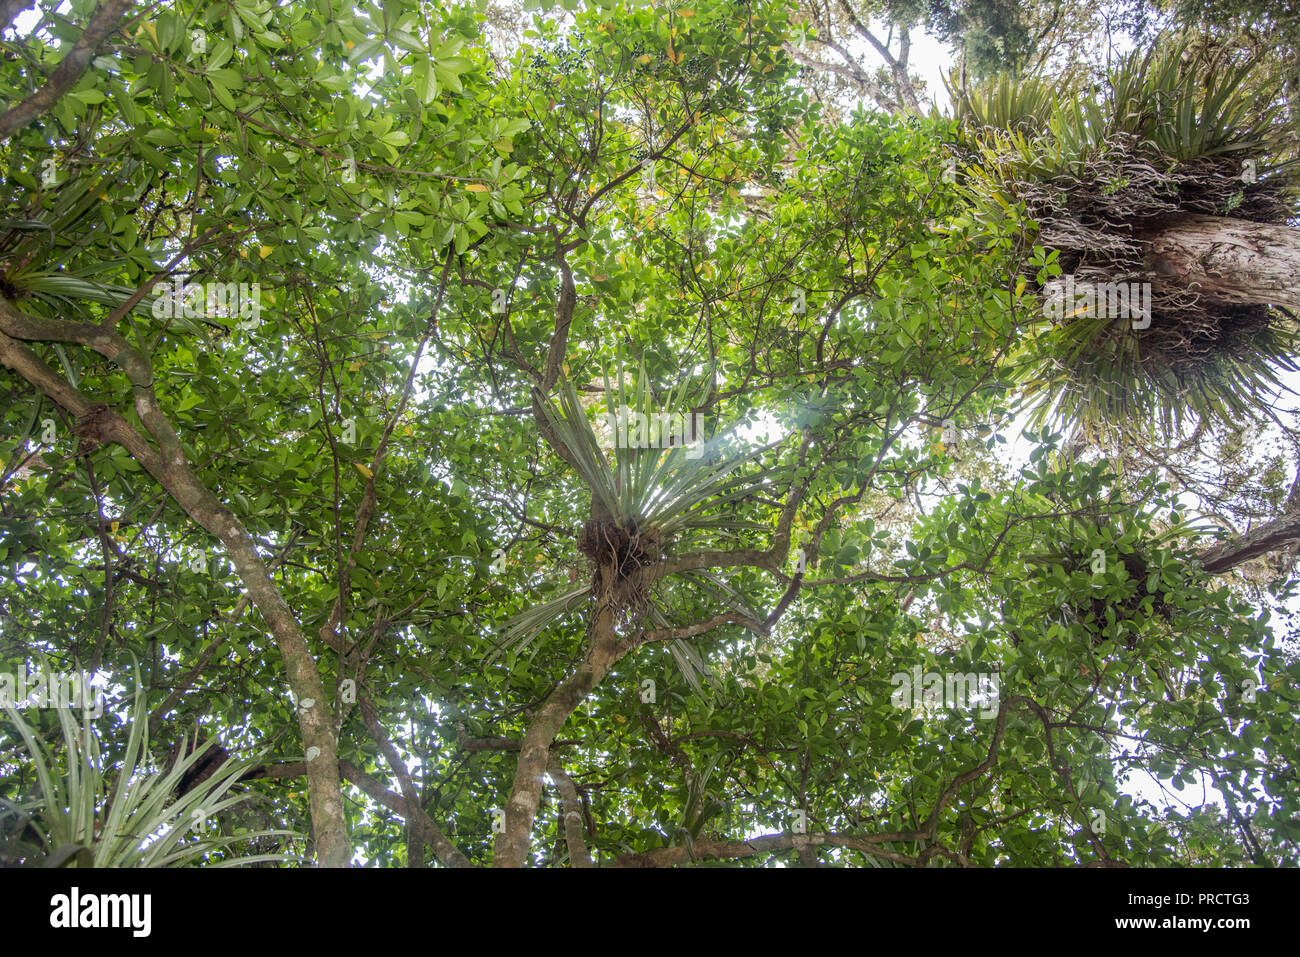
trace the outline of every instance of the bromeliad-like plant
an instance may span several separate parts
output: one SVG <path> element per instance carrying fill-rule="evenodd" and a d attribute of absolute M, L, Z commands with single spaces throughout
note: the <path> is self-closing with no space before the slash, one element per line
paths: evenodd
<path fill-rule="evenodd" d="M 1085 284 L 1150 283 L 1150 302 L 1145 324 L 1134 326 L 1127 315 L 1098 318 L 1095 310 L 1065 308 L 1064 321 L 1035 316 L 1017 363 L 1036 427 L 1049 421 L 1098 433 L 1153 426 L 1170 435 L 1205 417 L 1234 421 L 1251 414 L 1278 388 L 1280 371 L 1291 369 L 1298 344 L 1293 317 L 1267 305 L 1221 301 L 1153 271 L 1148 263 L 1149 239 L 1186 216 L 1207 215 L 1281 226 L 1296 210 L 1296 172 L 1270 93 L 1274 87 L 1251 66 L 1194 53 L 1185 39 L 1122 57 L 1098 89 L 1067 87 L 1057 95 L 1038 78 L 1001 79 L 973 91 L 952 89 L 966 162 L 964 187 L 973 219 L 997 230 L 1018 209 L 1035 224 L 1037 255 L 1025 263 L 1025 280 L 1039 287 L 1061 274 Z"/>
<path fill-rule="evenodd" d="M 126 273 L 127 260 L 103 254 L 115 245 L 114 224 L 103 217 L 103 194 L 111 187 L 130 183 L 139 163 L 128 160 L 119 169 L 100 172 L 76 169 L 65 175 L 63 181 L 43 188 L 53 194 L 48 207 L 29 203 L 25 217 L 0 220 L 0 293 L 12 300 L 24 300 L 26 310 L 55 316 L 78 315 L 87 303 L 117 308 L 129 300 L 136 290 L 119 283 Z M 143 297 L 133 309 L 146 317 L 152 308 L 153 297 Z M 15 201 L 8 204 L 11 210 L 23 205 Z"/>
<path fill-rule="evenodd" d="M 62 755 L 41 739 L 11 705 L 3 709 L 21 736 L 35 773 L 40 794 L 22 803 L 8 803 L 3 817 L 9 819 L 9 859 L 19 855 L 24 863 L 37 866 L 120 867 L 237 866 L 263 862 L 289 862 L 297 858 L 287 853 L 240 854 L 231 849 L 258 839 L 272 837 L 291 839 L 299 836 L 289 830 L 265 830 L 227 834 L 215 833 L 217 816 L 247 799 L 248 795 L 230 792 L 257 760 L 227 761 L 212 775 L 183 788 L 186 773 L 208 757 L 208 742 L 164 770 L 148 770 L 143 764 L 148 752 L 148 712 L 137 675 L 137 692 L 127 720 L 130 729 L 119 767 L 107 767 L 98 737 L 68 709 L 57 709 L 63 740 Z"/>
<path fill-rule="evenodd" d="M 645 621 L 655 627 L 668 627 L 673 614 L 667 584 L 661 582 L 654 595 L 638 585 L 638 571 L 662 561 L 683 543 L 727 542 L 747 531 L 767 531 L 769 527 L 746 521 L 734 514 L 735 506 L 766 488 L 777 478 L 773 472 L 741 471 L 772 445 L 745 453 L 736 451 L 733 436 L 719 432 L 709 437 L 675 434 L 658 448 L 636 447 L 613 436 L 612 449 L 605 448 L 574 385 L 565 378 L 559 384 L 559 404 L 543 406 L 547 427 L 571 454 L 571 461 L 592 497 L 590 518 L 583 526 L 576 545 L 592 567 L 592 580 L 548 602 L 523 611 L 509 621 L 492 658 L 509 649 L 521 651 L 547 626 L 598 598 L 617 601 L 628 620 Z M 619 361 L 614 384 L 605 377 L 605 398 L 611 416 L 624 411 L 649 418 L 662 409 L 685 409 L 689 400 L 685 384 L 656 395 L 644 366 L 630 383 Z M 718 601 L 751 619 L 757 618 L 734 589 L 712 572 L 693 568 L 671 576 L 691 583 L 689 600 Z M 701 658 L 688 643 L 678 640 L 668 645 L 686 679 L 699 690 L 698 676 L 708 673 Z"/>

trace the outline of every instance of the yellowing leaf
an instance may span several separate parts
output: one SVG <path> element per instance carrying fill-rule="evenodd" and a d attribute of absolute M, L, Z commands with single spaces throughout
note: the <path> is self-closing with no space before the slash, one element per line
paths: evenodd
<path fill-rule="evenodd" d="M 369 481 L 373 476 L 371 469 L 366 466 L 359 463 L 353 463 L 358 472 Z"/>
<path fill-rule="evenodd" d="M 266 246 L 264 245 L 259 247 L 259 256 L 263 259 L 267 258 L 273 251 L 274 247 L 272 246 Z"/>
<path fill-rule="evenodd" d="M 649 63 L 652 58 L 649 54 L 644 54 L 636 58 L 636 62 L 643 65 Z"/>
<path fill-rule="evenodd" d="M 695 16 L 695 11 L 688 9 L 684 9 L 679 11 L 679 15 L 685 18 L 691 18 Z"/>
<path fill-rule="evenodd" d="M 111 523 L 110 528 L 111 533 L 116 535 L 119 527 L 119 521 L 116 520 Z"/>
<path fill-rule="evenodd" d="M 474 192 L 488 192 L 491 188 L 483 184 L 479 184 L 470 184 L 465 188 L 469 191 Z"/>

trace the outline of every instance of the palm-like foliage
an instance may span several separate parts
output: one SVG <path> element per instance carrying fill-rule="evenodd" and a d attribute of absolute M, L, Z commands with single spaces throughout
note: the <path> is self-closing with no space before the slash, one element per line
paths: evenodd
<path fill-rule="evenodd" d="M 974 91 L 952 89 L 967 163 L 964 190 L 975 219 L 998 229 L 1019 207 L 1037 224 L 1037 242 L 1054 254 L 1027 264 L 1025 277 L 1039 283 L 1066 272 L 1083 282 L 1152 282 L 1152 320 L 1148 329 L 1135 333 L 1128 317 L 1069 316 L 1060 324 L 1035 316 L 1017 365 L 1037 426 L 1049 421 L 1097 432 L 1151 425 L 1170 435 L 1195 418 L 1239 419 L 1255 412 L 1279 386 L 1279 371 L 1294 369 L 1295 326 L 1264 306 L 1239 306 L 1205 300 L 1146 272 L 1144 236 L 1188 213 L 1226 215 L 1259 222 L 1282 223 L 1296 210 L 1295 161 L 1288 158 L 1269 79 L 1257 76 L 1249 64 L 1220 63 L 1192 53 L 1182 41 L 1121 57 L 1099 90 L 1065 87 L 1056 93 L 1039 78 L 1001 78 Z M 1241 175 L 1247 159 L 1256 163 L 1254 178 Z"/>
<path fill-rule="evenodd" d="M 1024 129 L 1034 132 L 1044 129 L 1057 104 L 1056 85 L 1036 75 L 1018 77 L 1005 73 L 975 87 L 957 86 L 950 75 L 942 77 L 954 107 L 958 121 L 966 126 L 1001 131 Z"/>
<path fill-rule="evenodd" d="M 726 809 L 726 804 L 708 790 L 708 784 L 715 771 L 720 756 L 714 755 L 707 760 L 701 769 L 687 770 L 683 809 L 670 840 L 670 845 L 682 840 L 693 857 L 692 847 L 707 823 Z"/>
<path fill-rule="evenodd" d="M 63 182 L 46 188 L 53 193 L 49 207 L 30 204 L 24 218 L 0 219 L 0 293 L 11 299 L 23 299 L 23 309 L 52 316 L 82 318 L 83 302 L 116 308 L 133 296 L 136 290 L 119 283 L 127 274 L 128 260 L 113 254 L 120 248 L 111 218 L 103 216 L 103 198 L 109 187 L 131 182 L 138 169 L 138 161 L 128 160 L 117 170 L 103 173 L 74 169 Z M 146 295 L 131 311 L 144 318 L 152 314 L 154 298 Z M 203 331 L 183 316 L 170 322 L 179 328 L 192 333 Z M 21 207 L 16 197 L 10 197 L 9 209 Z M 122 224 L 123 229 L 132 230 L 134 225 Z"/>
<path fill-rule="evenodd" d="M 690 447 L 678 444 L 665 448 L 627 448 L 615 440 L 612 449 L 605 449 L 574 386 L 566 380 L 560 382 L 559 403 L 543 408 L 548 428 L 570 451 L 580 479 L 593 495 L 593 515 L 601 519 L 587 524 L 587 533 L 612 527 L 632 536 L 632 561 L 619 561 L 619 578 L 629 577 L 641 566 L 660 560 L 673 546 L 769 529 L 726 512 L 778 479 L 774 472 L 741 472 L 771 445 L 746 453 L 735 452 L 732 435 L 697 436 Z M 503 637 L 489 661 L 508 649 L 524 649 L 546 626 L 586 606 L 597 590 L 595 581 L 517 614 L 505 625 Z M 605 380 L 607 409 L 634 411 L 646 416 L 661 410 L 686 410 L 688 397 L 684 385 L 668 390 L 658 402 L 644 367 L 630 383 L 618 363 L 615 383 Z M 690 583 L 691 596 L 700 596 L 752 618 L 757 617 L 738 593 L 717 576 L 701 569 L 676 576 Z M 675 641 L 668 645 L 685 677 L 698 691 L 706 668 L 696 651 L 685 642 Z M 651 599 L 645 610 L 649 625 L 669 628 L 672 615 Z M 589 550 L 588 555 L 598 565 L 602 559 Z"/>
<path fill-rule="evenodd" d="M 1165 436 L 1180 435 L 1201 418 L 1236 423 L 1253 419 L 1284 387 L 1280 374 L 1298 369 L 1293 357 L 1300 345 L 1293 327 L 1253 322 L 1226 348 L 1199 356 L 1195 364 L 1184 368 L 1148 357 L 1140 337 L 1126 332 L 1114 319 L 1080 316 L 1069 323 L 1037 329 L 1037 340 L 1022 353 L 1021 380 L 1030 397 L 1028 423 L 1033 428 L 1049 423 L 1072 424 L 1091 434 L 1121 433 L 1131 427 L 1149 427 Z"/>
<path fill-rule="evenodd" d="M 958 89 L 947 79 L 958 118 L 981 146 L 1005 137 L 1009 131 L 1019 130 L 1033 137 L 1048 135 L 1051 143 L 1038 145 L 1055 147 L 1058 169 L 1066 170 L 1110 144 L 1117 136 L 1133 137 L 1148 155 L 1180 161 L 1231 153 L 1259 155 L 1277 139 L 1278 105 L 1268 99 L 1268 83 L 1258 84 L 1252 64 L 1225 65 L 1189 55 L 1188 42 L 1175 42 L 1122 56 L 1108 74 L 1106 84 L 1094 92 L 1069 83 L 1048 83 L 1044 78 L 1001 76 L 975 89 Z"/>
<path fill-rule="evenodd" d="M 612 468 L 573 385 L 565 380 L 560 387 L 560 405 L 545 410 L 549 426 L 574 454 L 581 479 L 591 491 L 605 515 L 616 522 L 654 528 L 664 541 L 688 529 L 740 530 L 744 523 L 708 515 L 753 493 L 764 482 L 763 478 L 736 474 L 756 453 L 722 459 L 719 453 L 728 443 L 729 436 L 720 434 L 690 448 L 680 443 L 668 448 L 636 448 L 614 441 Z M 607 410 L 626 410 L 648 417 L 660 411 L 685 409 L 687 399 L 685 385 L 670 389 L 657 403 L 644 367 L 629 384 L 619 363 L 617 370 L 617 387 L 605 378 Z"/>
<path fill-rule="evenodd" d="M 4 709 L 22 738 L 36 774 L 40 795 L 30 802 L 5 807 L 10 832 L 35 835 L 34 846 L 25 847 L 23 856 L 47 866 L 170 867 L 208 863 L 205 859 L 214 852 L 222 852 L 212 866 L 237 866 L 266 861 L 283 862 L 293 860 L 292 855 L 277 853 L 240 856 L 229 853 L 230 848 L 261 837 L 296 837 L 292 831 L 266 830 L 225 835 L 214 833 L 216 816 L 246 800 L 247 795 L 229 793 L 256 761 L 227 761 L 216 773 L 177 795 L 184 774 L 207 755 L 205 746 L 178 760 L 170 769 L 149 771 L 140 763 L 147 753 L 148 715 L 142 691 L 138 690 L 128 720 L 130 729 L 120 766 L 112 772 L 106 767 L 100 745 L 88 722 L 83 725 L 69 709 L 58 709 L 63 741 L 62 757 L 36 735 L 13 706 Z"/>

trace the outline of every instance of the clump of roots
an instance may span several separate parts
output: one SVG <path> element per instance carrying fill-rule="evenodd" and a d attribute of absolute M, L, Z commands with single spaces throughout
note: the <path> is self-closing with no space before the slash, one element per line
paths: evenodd
<path fill-rule="evenodd" d="M 1160 316 L 1154 309 L 1151 327 L 1143 332 L 1141 362 L 1148 375 L 1154 378 L 1163 370 L 1167 370 L 1182 384 L 1195 379 L 1207 369 L 1222 361 L 1249 362 L 1255 356 L 1276 351 L 1269 341 L 1282 333 L 1266 306 L 1202 301 L 1184 306 L 1171 317 Z"/>
<path fill-rule="evenodd" d="M 1101 368 L 1110 371 L 1118 388 L 1126 385 L 1122 373 L 1126 362 L 1138 367 L 1148 381 L 1163 382 L 1181 391 L 1214 377 L 1223 363 L 1252 364 L 1261 355 L 1284 354 L 1295 336 L 1271 314 L 1268 306 L 1232 303 L 1183 296 L 1174 304 L 1164 297 L 1157 282 L 1147 329 L 1133 330 L 1130 317 L 1118 318 L 1093 341 L 1091 349 L 1061 363 L 1074 379 L 1083 381 L 1104 380 Z"/>
<path fill-rule="evenodd" d="M 633 518 L 625 521 L 589 521 L 584 525 L 578 540 L 578 549 L 592 564 L 593 588 L 617 604 L 619 620 L 624 627 L 635 630 L 641 627 L 650 609 L 649 588 L 635 577 L 637 570 L 661 560 L 663 543 L 657 528 L 640 526 Z M 604 576 L 607 569 L 612 571 L 612 581 L 605 581 Z"/>
<path fill-rule="evenodd" d="M 615 583 L 624 582 L 640 568 L 658 561 L 661 557 L 662 542 L 658 531 L 651 527 L 640 527 L 634 518 L 623 521 L 590 521 L 584 524 L 578 543 L 578 550 L 588 558 L 597 569 L 613 566 Z"/>

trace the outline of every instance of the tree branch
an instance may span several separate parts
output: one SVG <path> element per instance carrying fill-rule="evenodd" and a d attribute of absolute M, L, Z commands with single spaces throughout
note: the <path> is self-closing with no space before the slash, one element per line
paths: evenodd
<path fill-rule="evenodd" d="M 416 807 L 415 824 L 423 829 L 424 839 L 440 862 L 450 868 L 468 868 L 474 866 L 432 820 L 422 808 Z M 404 818 L 408 811 L 408 804 L 403 797 L 385 788 L 375 779 L 346 760 L 340 760 L 339 765 L 342 775 L 376 801 Z"/>
<path fill-rule="evenodd" d="M 294 615 L 272 580 L 253 540 L 236 516 L 199 480 L 187 462 L 176 430 L 162 412 L 153 389 L 151 365 L 117 333 L 97 325 L 38 319 L 17 311 L 6 301 L 0 299 L 0 361 L 78 418 L 78 434 L 95 441 L 119 443 L 151 474 L 191 519 L 223 543 L 252 601 L 262 616 L 284 660 L 289 683 L 299 702 L 312 702 L 296 710 L 308 761 L 309 798 L 321 866 L 347 867 L 351 855 L 344 818 L 337 760 L 337 742 L 320 674 Z M 14 338 L 80 342 L 121 366 L 131 383 L 138 415 L 160 449 L 155 449 L 127 420 L 101 403 L 91 403 L 28 348 Z"/>
<path fill-rule="evenodd" d="M 582 806 L 576 787 L 556 759 L 552 757 L 548 766 L 548 774 L 553 779 L 561 797 L 561 810 L 566 844 L 569 853 L 570 865 L 574 868 L 589 868 L 593 866 L 583 831 Z"/>
<path fill-rule="evenodd" d="M 1206 573 L 1221 574 L 1265 553 L 1300 543 L 1300 511 L 1289 511 L 1273 521 L 1268 522 L 1242 535 L 1205 550 L 1201 554 L 1201 564 Z"/>
<path fill-rule="evenodd" d="M 18 14 L 32 5 L 35 0 L 3 0 L 0 3 L 0 25 L 11 25 Z"/>
<path fill-rule="evenodd" d="M 95 11 L 85 30 L 39 90 L 0 116 L 0 139 L 4 139 L 28 125 L 51 108 L 81 78 L 98 48 L 110 36 L 118 30 L 123 16 L 134 0 L 108 0 Z"/>

